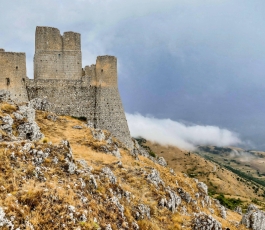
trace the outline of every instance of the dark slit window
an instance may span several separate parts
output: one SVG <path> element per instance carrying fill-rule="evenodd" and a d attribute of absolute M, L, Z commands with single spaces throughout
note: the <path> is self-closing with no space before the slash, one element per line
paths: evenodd
<path fill-rule="evenodd" d="M 6 78 L 6 83 L 8 87 L 10 84 L 10 78 Z"/>

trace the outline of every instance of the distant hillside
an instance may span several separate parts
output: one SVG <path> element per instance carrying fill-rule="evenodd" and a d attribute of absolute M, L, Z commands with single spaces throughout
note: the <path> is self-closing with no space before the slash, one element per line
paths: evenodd
<path fill-rule="evenodd" d="M 235 150 L 239 152 L 243 150 L 236 148 L 222 148 L 210 146 L 201 146 L 200 151 L 192 152 L 186 151 L 170 146 L 163 146 L 148 141 L 144 144 L 149 147 L 157 156 L 163 156 L 166 160 L 169 166 L 178 172 L 182 172 L 186 174 L 190 177 L 198 178 L 201 181 L 205 182 L 209 187 L 209 193 L 216 198 L 219 194 L 223 194 L 229 198 L 239 198 L 244 202 L 242 206 L 245 211 L 248 203 L 254 202 L 259 205 L 264 209 L 264 194 L 265 189 L 263 185 L 263 180 L 259 179 L 260 184 L 255 181 L 259 177 L 250 177 L 250 174 L 246 174 L 242 171 L 235 171 L 239 169 L 233 166 L 240 164 L 235 163 L 238 156 L 232 157 L 230 153 Z M 257 152 L 249 151 L 250 155 L 258 156 L 258 160 L 263 159 L 263 152 Z M 248 171 L 258 172 L 249 166 L 242 166 L 242 168 L 248 168 Z M 252 163 L 243 163 L 247 165 Z M 226 164 L 226 162 L 230 162 L 230 164 Z"/>
<path fill-rule="evenodd" d="M 197 153 L 205 158 L 215 162 L 242 177 L 250 181 L 253 181 L 255 184 L 263 186 L 265 189 L 265 153 L 260 151 L 245 150 L 243 149 L 231 147 L 225 148 L 214 146 L 199 146 Z"/>

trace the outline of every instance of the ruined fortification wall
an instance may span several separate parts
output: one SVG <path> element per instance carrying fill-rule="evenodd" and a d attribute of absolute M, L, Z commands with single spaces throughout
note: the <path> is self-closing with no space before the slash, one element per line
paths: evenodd
<path fill-rule="evenodd" d="M 25 53 L 5 52 L 3 48 L 0 51 L 0 89 L 2 89 L 10 91 L 11 99 L 18 102 L 19 103 L 28 101 L 28 98 L 26 88 L 26 79 L 27 81 L 26 72 L 26 57 Z"/>
<path fill-rule="evenodd" d="M 28 94 L 30 99 L 39 98 L 46 98 L 51 104 L 50 111 L 60 115 L 67 115 L 79 117 L 86 117 L 89 122 L 96 128 L 109 130 L 112 134 L 125 144 L 128 148 L 132 148 L 132 144 L 128 127 L 118 89 L 117 84 L 117 61 L 116 57 L 110 56 L 101 56 L 97 58 L 96 65 L 86 66 L 84 72 L 84 76 L 79 80 L 40 79 L 32 80 L 27 85 Z"/>
<path fill-rule="evenodd" d="M 96 128 L 105 129 L 122 142 L 130 149 L 133 147 L 117 84 L 117 59 L 113 56 L 101 56 L 97 57 L 96 64 L 82 68 L 81 55 L 81 47 L 80 34 L 72 32 L 65 32 L 62 37 L 58 29 L 50 27 L 36 27 L 36 34 L 34 64 L 34 80 L 26 78 L 26 57 L 24 53 L 16 53 L 6 52 L 0 48 L 0 89 L 10 90 L 11 95 L 11 99 L 17 102 L 22 102 L 37 98 L 44 98 L 50 102 L 50 111 L 60 115 L 68 115 L 78 117 L 86 117 L 90 124 Z"/>
<path fill-rule="evenodd" d="M 112 56 L 99 56 L 97 58 L 95 70 L 97 83 L 95 87 L 95 99 L 96 101 L 95 106 L 94 123 L 95 127 L 108 130 L 121 141 L 130 149 L 133 147 L 127 122 L 118 89 L 117 78 L 117 61 L 116 57 Z"/>
<path fill-rule="evenodd" d="M 62 37 L 58 29 L 50 27 L 37 27 L 35 37 L 35 45 L 34 68 L 34 79 L 59 79 L 80 80 L 82 73 L 81 41 L 81 36 L 79 33 L 69 32 L 65 32 Z"/>
<path fill-rule="evenodd" d="M 82 80 L 63 80 L 49 79 L 47 80 L 41 79 L 37 80 L 30 80 L 27 86 L 27 89 L 30 100 L 36 98 L 44 98 L 48 100 L 51 104 L 50 111 L 51 111 L 59 115 L 67 115 L 79 117 L 87 117 L 91 110 L 94 103 L 93 97 L 91 96 L 90 87 L 86 83 L 86 81 Z"/>

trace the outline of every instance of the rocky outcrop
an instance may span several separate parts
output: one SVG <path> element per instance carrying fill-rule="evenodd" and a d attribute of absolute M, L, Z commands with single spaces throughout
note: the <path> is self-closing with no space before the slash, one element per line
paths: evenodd
<path fill-rule="evenodd" d="M 203 213 L 195 214 L 195 218 L 193 220 L 193 225 L 192 229 L 195 230 L 222 230 L 222 226 L 220 222 L 219 222 L 211 216 L 206 214 L 202 212 Z"/>
<path fill-rule="evenodd" d="M 255 206 L 253 204 L 249 205 L 249 206 L 245 215 L 243 215 L 241 222 L 244 225 L 248 228 L 252 229 L 253 230 L 265 230 L 265 212 L 264 212 L 260 210 Z"/>
<path fill-rule="evenodd" d="M 44 135 L 41 132 L 39 127 L 35 121 L 35 110 L 29 105 L 31 104 L 27 104 L 16 107 L 18 106 L 12 105 L 6 105 L 8 109 L 5 110 L 9 110 L 4 116 L 0 117 L 1 123 L 0 128 L 6 135 L 1 134 L 0 139 L 2 139 L 6 141 L 25 140 L 29 140 L 33 141 L 41 139 Z M 17 110 L 13 112 L 12 113 L 13 110 Z"/>
<path fill-rule="evenodd" d="M 206 195 L 208 195 L 208 188 L 206 184 L 202 182 L 198 182 L 197 185 L 198 190 L 203 194 Z"/>
<path fill-rule="evenodd" d="M 147 175 L 147 180 L 149 181 L 157 187 L 161 184 L 164 188 L 165 184 L 161 178 L 160 179 L 160 175 L 159 173 L 156 169 L 152 169 L 152 172 L 151 170 L 150 174 Z"/>
<path fill-rule="evenodd" d="M 167 166 L 167 162 L 166 161 L 163 157 L 159 157 L 157 161 L 157 163 L 161 165 L 162 166 L 166 167 Z"/>
<path fill-rule="evenodd" d="M 5 229 L 9 229 L 13 230 L 14 228 L 14 224 L 12 223 L 14 220 L 14 215 L 11 219 L 10 221 L 8 218 L 7 218 L 5 213 L 2 207 L 0 207 L 0 226 L 2 230 L 2 228 Z"/>

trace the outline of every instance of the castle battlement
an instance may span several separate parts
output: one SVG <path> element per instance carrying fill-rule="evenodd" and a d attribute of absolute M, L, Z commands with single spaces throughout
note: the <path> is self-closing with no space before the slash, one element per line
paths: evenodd
<path fill-rule="evenodd" d="M 129 148 L 132 148 L 132 142 L 118 89 L 117 78 L 117 57 L 106 55 L 97 57 L 96 63 L 82 69 L 81 35 L 72 31 L 61 33 L 57 28 L 49 27 L 38 27 L 36 28 L 35 39 L 34 72 L 34 79 L 28 79 L 26 76 L 26 57 L 25 53 L 4 52 L 6 51 L 0 48 L 0 89 L 9 90 L 12 99 L 17 102 L 26 102 L 35 98 L 44 98 L 49 101 L 51 105 L 49 111 L 61 115 L 68 115 L 78 117 L 86 117 L 89 123 L 96 128 L 105 129 L 109 131 Z"/>
<path fill-rule="evenodd" d="M 59 30 L 55 28 L 51 27 L 37 27 L 35 35 L 35 45 L 34 68 L 34 79 L 80 79 L 82 75 L 82 66 L 81 43 L 81 36 L 79 33 L 71 32 L 65 32 L 62 37 Z"/>

